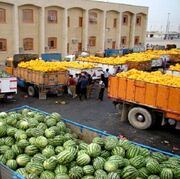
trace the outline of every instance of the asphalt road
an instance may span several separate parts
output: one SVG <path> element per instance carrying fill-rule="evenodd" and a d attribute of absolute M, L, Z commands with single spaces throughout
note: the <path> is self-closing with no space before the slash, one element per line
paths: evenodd
<path fill-rule="evenodd" d="M 59 112 L 64 118 L 72 120 L 88 126 L 96 128 L 118 136 L 118 135 L 122 135 L 130 140 L 166 151 L 171 152 L 176 154 L 180 154 L 180 130 L 170 129 L 165 127 L 157 128 L 159 129 L 139 130 L 135 129 L 128 124 L 128 122 L 123 123 L 119 121 L 120 115 L 116 110 L 111 101 L 107 98 L 106 93 L 103 101 L 101 102 L 97 100 L 97 93 L 96 89 L 90 99 L 81 101 L 77 98 L 73 99 L 68 95 L 64 95 L 59 97 L 51 95 L 45 100 L 40 100 L 34 97 L 28 97 L 25 91 L 19 90 L 17 95 L 14 101 L 4 103 L 0 102 L 0 111 L 5 111 L 19 106 L 26 105 L 40 109 L 49 112 Z M 61 104 L 62 100 L 66 102 L 66 104 Z"/>

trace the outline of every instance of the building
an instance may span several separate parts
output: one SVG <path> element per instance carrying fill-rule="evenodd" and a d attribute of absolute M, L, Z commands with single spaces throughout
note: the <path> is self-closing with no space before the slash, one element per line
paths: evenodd
<path fill-rule="evenodd" d="M 2 61 L 8 56 L 10 56 L 16 53 L 53 53 L 72 54 L 77 51 L 87 50 L 94 54 L 97 51 L 103 51 L 107 48 L 112 48 L 133 47 L 140 44 L 144 44 L 145 40 L 147 21 L 148 7 L 137 6 L 113 3 L 87 0 L 30 0 L 0 0 L 0 61 Z"/>

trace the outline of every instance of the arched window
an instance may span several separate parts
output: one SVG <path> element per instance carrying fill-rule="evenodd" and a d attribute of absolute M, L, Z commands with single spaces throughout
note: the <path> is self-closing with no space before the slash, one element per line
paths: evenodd
<path fill-rule="evenodd" d="M 91 47 L 95 47 L 96 45 L 96 37 L 94 36 L 90 36 L 89 39 L 89 46 Z"/>
<path fill-rule="evenodd" d="M 24 38 L 23 40 L 23 44 L 24 50 L 33 50 L 33 38 Z"/>
<path fill-rule="evenodd" d="M 0 51 L 6 51 L 7 49 L 7 40 L 2 38 L 0 38 Z"/>
<path fill-rule="evenodd" d="M 5 23 L 6 21 L 6 10 L 1 8 L 0 9 L 0 23 Z"/>
<path fill-rule="evenodd" d="M 33 23 L 33 9 L 23 9 L 23 22 L 26 23 Z"/>
<path fill-rule="evenodd" d="M 96 12 L 89 12 L 89 23 L 93 24 L 97 24 L 97 16 L 98 16 Z"/>
<path fill-rule="evenodd" d="M 48 45 L 49 49 L 57 49 L 57 38 L 55 37 L 49 37 L 48 40 Z"/>
<path fill-rule="evenodd" d="M 55 10 L 48 10 L 48 22 L 51 23 L 57 23 L 57 11 Z"/>

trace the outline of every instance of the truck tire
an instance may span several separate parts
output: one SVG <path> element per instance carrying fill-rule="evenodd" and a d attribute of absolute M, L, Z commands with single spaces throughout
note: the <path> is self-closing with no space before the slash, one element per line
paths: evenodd
<path fill-rule="evenodd" d="M 36 93 L 35 88 L 32 86 L 28 86 L 28 87 L 27 91 L 29 96 L 34 97 Z"/>
<path fill-rule="evenodd" d="M 128 119 L 130 124 L 134 127 L 138 129 L 146 129 L 150 128 L 153 123 L 153 119 L 151 114 L 148 110 L 141 107 L 135 107 L 131 109 L 128 114 Z"/>

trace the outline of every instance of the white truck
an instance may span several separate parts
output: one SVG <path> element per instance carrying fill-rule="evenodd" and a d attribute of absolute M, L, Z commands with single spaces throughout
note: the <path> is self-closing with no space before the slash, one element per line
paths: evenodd
<path fill-rule="evenodd" d="M 1 69 L 0 70 L 0 100 L 3 99 L 12 99 L 15 95 L 16 93 L 17 95 L 17 78 L 15 77 L 13 77 L 7 74 Z"/>

